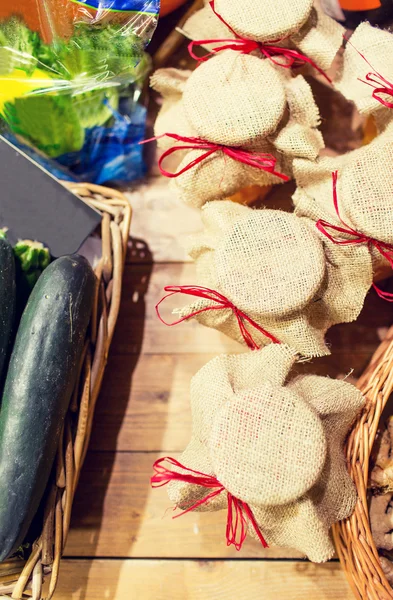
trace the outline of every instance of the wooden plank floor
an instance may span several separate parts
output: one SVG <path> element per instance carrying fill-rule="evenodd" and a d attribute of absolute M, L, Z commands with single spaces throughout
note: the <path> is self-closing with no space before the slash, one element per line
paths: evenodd
<path fill-rule="evenodd" d="M 159 456 L 178 456 L 188 442 L 190 433 L 189 386 L 191 376 L 213 356 L 223 352 L 240 352 L 243 348 L 219 334 L 192 322 L 173 328 L 166 328 L 155 316 L 154 305 L 161 296 L 164 285 L 194 282 L 194 266 L 187 261 L 181 243 L 185 233 L 193 233 L 200 228 L 200 214 L 175 202 L 160 179 L 153 184 L 130 196 L 136 212 L 124 283 L 123 302 L 102 391 L 98 404 L 90 449 L 82 474 L 73 512 L 72 525 L 56 598 L 63 600 L 243 600 L 287 598 L 291 600 L 344 600 L 352 597 L 339 564 L 313 565 L 305 561 L 295 552 L 275 548 L 267 551 L 254 541 L 247 541 L 241 554 L 226 546 L 224 533 L 225 513 L 190 514 L 174 521 L 165 489 L 151 491 L 149 483 L 152 462 Z M 353 369 L 353 376 L 358 376 L 366 365 L 384 330 L 392 321 L 392 307 L 370 293 L 359 323 L 336 327 L 328 335 L 334 351 L 332 356 L 303 365 L 302 369 L 335 377 L 344 376 Z"/>

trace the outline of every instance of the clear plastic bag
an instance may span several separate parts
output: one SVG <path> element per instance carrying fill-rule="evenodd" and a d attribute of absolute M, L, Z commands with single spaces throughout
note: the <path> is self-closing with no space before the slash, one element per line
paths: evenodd
<path fill-rule="evenodd" d="M 4 137 L 57 178 L 62 180 L 86 182 L 98 184 L 124 185 L 142 178 L 146 172 L 146 166 L 144 160 L 144 147 L 141 143 L 145 137 L 146 117 L 147 111 L 145 107 L 137 102 L 140 92 L 139 86 L 130 85 L 127 89 L 127 95 L 120 96 L 119 111 L 113 110 L 112 118 L 102 126 L 96 126 L 85 131 L 85 141 L 82 149 L 76 152 L 69 152 L 55 159 L 48 157 L 8 131 L 3 132 Z"/>
<path fill-rule="evenodd" d="M 159 10 L 159 0 L 2 0 L 0 8 L 0 119 L 10 132 L 51 158 L 81 151 L 85 146 L 88 132 L 97 127 L 107 127 L 119 109 L 120 100 L 129 84 L 142 78 L 148 70 L 148 62 L 144 50 L 156 27 Z"/>

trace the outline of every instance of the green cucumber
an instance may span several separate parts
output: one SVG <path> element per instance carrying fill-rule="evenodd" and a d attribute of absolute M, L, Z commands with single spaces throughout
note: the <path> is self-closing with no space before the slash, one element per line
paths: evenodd
<path fill-rule="evenodd" d="M 12 247 L 3 236 L 0 232 L 0 384 L 2 380 L 3 369 L 9 349 L 15 310 L 15 299 L 16 295 L 15 276 L 15 265 Z"/>
<path fill-rule="evenodd" d="M 95 287 L 95 276 L 87 260 L 80 256 L 74 255 L 60 258 L 47 267 L 39 279 L 31 294 L 20 323 L 9 365 L 0 414 L 0 562 L 12 555 L 22 544 L 43 496 L 53 465 L 63 424 L 75 383 L 79 363 L 91 314 Z"/>

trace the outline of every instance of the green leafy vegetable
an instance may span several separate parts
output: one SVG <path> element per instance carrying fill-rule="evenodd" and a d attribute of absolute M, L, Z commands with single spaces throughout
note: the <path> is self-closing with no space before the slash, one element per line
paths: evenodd
<path fill-rule="evenodd" d="M 32 289 L 43 271 L 45 269 L 49 266 L 51 259 L 49 251 L 42 243 L 28 240 L 24 240 L 17 242 L 13 249 L 14 254 L 21 269 Z"/>
<path fill-rule="evenodd" d="M 66 79 L 76 80 L 80 77 L 79 85 L 85 79 L 90 79 L 90 86 L 94 80 L 99 86 L 104 82 L 112 79 L 127 76 L 127 79 L 135 77 L 135 70 L 143 55 L 143 48 L 140 40 L 135 34 L 115 25 L 99 25 L 93 26 L 81 23 L 76 25 L 73 36 L 67 43 L 61 41 L 53 50 L 53 57 L 49 65 Z M 43 62 L 49 59 L 41 55 L 40 58 Z"/>
<path fill-rule="evenodd" d="M 49 265 L 51 261 L 51 256 L 49 250 L 40 242 L 29 240 L 19 240 L 13 248 L 13 252 L 16 266 L 16 275 L 18 287 L 22 278 L 27 286 L 23 285 L 30 293 L 42 273 Z M 0 229 L 0 239 L 7 239 L 7 227 Z"/>
<path fill-rule="evenodd" d="M 104 125 L 113 115 L 113 109 L 117 111 L 119 98 L 118 91 L 116 88 L 110 88 L 107 90 L 101 90 L 97 89 L 93 91 L 75 95 L 72 100 L 72 105 L 83 128 L 91 128 L 97 126 Z"/>
<path fill-rule="evenodd" d="M 22 240 L 17 242 L 13 249 L 15 260 L 17 293 L 16 316 L 16 322 L 19 322 L 31 293 L 42 273 L 49 265 L 51 261 L 50 251 L 41 243 L 29 240 Z"/>
<path fill-rule="evenodd" d="M 6 102 L 3 117 L 14 133 L 22 136 L 51 157 L 55 157 L 68 152 L 81 150 L 84 142 L 84 129 L 73 104 L 72 96 L 34 95 L 22 98 L 16 98 L 13 103 Z"/>
<path fill-rule="evenodd" d="M 13 17 L 0 24 L 0 67 L 3 74 L 11 72 L 15 68 L 23 69 L 28 74 L 32 72 L 36 66 L 37 62 L 37 57 L 41 43 L 39 34 L 30 30 L 17 17 Z"/>

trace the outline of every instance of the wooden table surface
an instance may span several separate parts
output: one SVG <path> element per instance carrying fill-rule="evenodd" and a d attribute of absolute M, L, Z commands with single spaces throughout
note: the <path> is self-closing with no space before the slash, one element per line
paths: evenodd
<path fill-rule="evenodd" d="M 101 395 L 98 403 L 91 443 L 75 500 L 71 530 L 62 566 L 56 600 L 277 600 L 281 598 L 296 600 L 343 600 L 353 598 L 337 560 L 323 565 L 313 565 L 294 552 L 277 548 L 265 550 L 255 541 L 247 540 L 241 553 L 227 547 L 225 541 L 225 512 L 206 514 L 191 513 L 173 521 L 170 502 L 165 489 L 151 490 L 149 483 L 153 462 L 160 456 L 179 456 L 189 440 L 191 424 L 189 402 L 189 381 L 202 365 L 221 352 L 242 352 L 242 346 L 192 321 L 167 329 L 155 316 L 154 305 L 161 296 L 164 285 L 194 283 L 194 266 L 188 260 L 181 244 L 185 235 L 200 230 L 200 213 L 175 202 L 165 180 L 157 180 L 130 195 L 135 214 L 132 230 L 133 238 L 125 269 L 123 302 Z M 335 377 L 344 376 L 353 369 L 353 377 L 360 374 L 392 319 L 392 307 L 370 293 L 358 323 L 335 327 L 328 336 L 334 350 L 331 357 L 315 360 L 303 367 L 308 371 Z"/>

